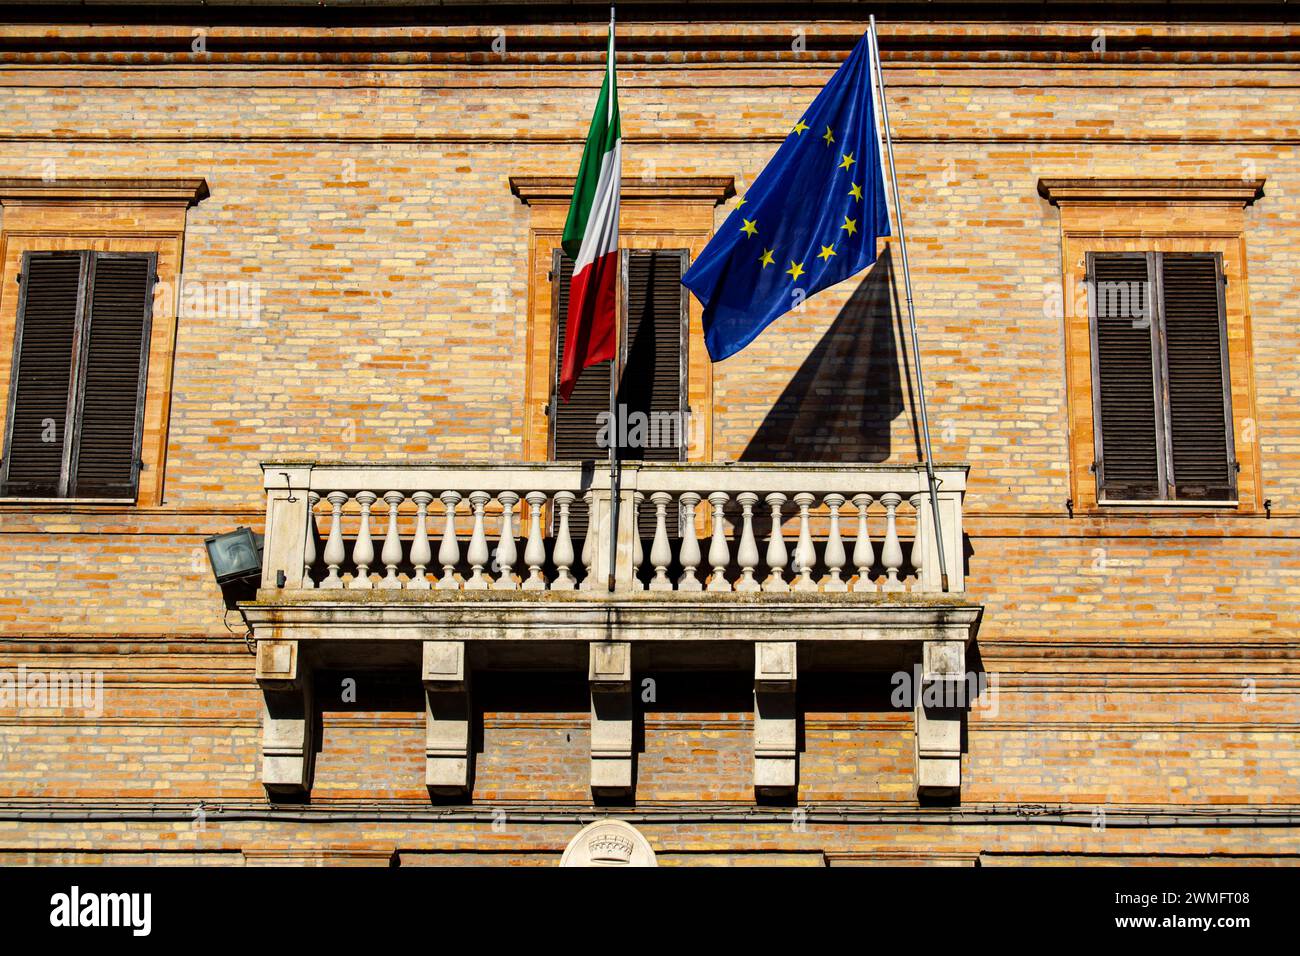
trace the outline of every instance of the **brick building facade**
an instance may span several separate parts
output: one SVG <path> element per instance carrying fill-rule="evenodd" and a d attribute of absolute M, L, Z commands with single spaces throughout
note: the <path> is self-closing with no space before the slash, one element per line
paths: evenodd
<path fill-rule="evenodd" d="M 735 358 L 710 366 L 690 301 L 681 391 L 697 431 L 681 466 L 628 466 L 645 530 L 639 580 L 652 582 L 655 496 L 698 492 L 699 581 L 714 581 L 710 493 L 722 493 L 728 593 L 631 589 L 632 529 L 621 530 L 620 594 L 555 591 L 560 495 L 590 490 L 600 525 L 602 479 L 551 459 L 555 248 L 600 72 L 605 11 L 561 4 L 201 7 L 177 3 L 143 11 L 4 8 L 0 52 L 0 403 L 12 419 L 18 334 L 37 254 L 149 255 L 154 277 L 130 496 L 13 493 L 0 505 L 0 761 L 0 861 L 15 862 L 554 864 L 585 822 L 611 815 L 635 825 L 663 864 L 1293 862 L 1300 851 L 1296 622 L 1300 591 L 1300 376 L 1297 372 L 1298 31 L 1274 5 L 1254 5 L 1233 25 L 1101 3 L 1086 21 L 1005 22 L 978 5 L 944 23 L 897 4 L 880 29 L 936 460 L 945 478 L 946 540 L 912 548 L 920 506 L 915 391 L 892 248 L 869 273 L 811 298 Z M 620 8 L 618 65 L 624 136 L 623 245 L 698 253 L 863 31 L 865 13 L 836 4 L 637 7 Z M 1090 325 L 1089 262 L 1116 253 L 1212 257 L 1219 272 L 1231 498 L 1107 502 L 1098 492 L 1096 330 Z M 811 592 L 740 593 L 743 493 L 763 518 L 770 490 L 785 493 L 785 535 L 794 551 L 803 492 L 818 558 Z M 212 578 L 204 539 L 241 526 L 267 533 L 262 590 L 232 610 Z M 473 494 L 483 485 L 491 577 L 500 582 L 502 504 L 512 507 L 518 583 L 538 564 L 543 590 L 473 592 Z M 968 709 L 927 715 L 894 700 L 899 673 L 946 676 L 950 664 L 982 689 Z M 343 581 L 355 581 L 362 510 L 372 511 L 372 589 L 326 587 L 334 490 L 341 493 Z M 439 590 L 445 491 L 457 490 L 453 591 Z M 870 594 L 856 590 L 857 494 L 869 494 Z M 896 506 L 906 592 L 888 591 L 886 498 Z M 38 695 L 39 680 L 103 680 L 98 704 Z M 828 588 L 832 508 L 841 508 L 843 594 Z M 416 509 L 427 508 L 430 589 L 417 590 Z M 541 563 L 526 554 L 533 507 L 546 542 Z M 319 527 L 302 590 L 307 507 Z M 944 547 L 954 589 L 937 591 L 937 548 Z M 392 503 L 400 554 L 383 554 Z M 671 578 L 685 563 L 673 533 Z"/>

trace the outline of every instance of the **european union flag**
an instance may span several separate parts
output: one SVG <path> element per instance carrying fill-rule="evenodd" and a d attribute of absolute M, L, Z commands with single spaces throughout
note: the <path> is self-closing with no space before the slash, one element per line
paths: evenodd
<path fill-rule="evenodd" d="M 891 234 L 874 100 L 870 36 L 864 36 L 816 98 L 681 281 L 702 303 L 706 344 L 713 362 L 720 361 L 743 349 L 769 324 L 816 293 L 861 271 L 876 260 L 877 238 Z"/>

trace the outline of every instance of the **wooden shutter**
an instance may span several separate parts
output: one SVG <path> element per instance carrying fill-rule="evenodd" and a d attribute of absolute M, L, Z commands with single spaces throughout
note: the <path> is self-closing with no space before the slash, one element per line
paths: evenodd
<path fill-rule="evenodd" d="M 583 370 L 568 401 L 560 401 L 558 394 L 558 381 L 564 348 L 570 282 L 574 262 L 558 248 L 554 253 L 552 274 L 553 280 L 554 326 L 556 330 L 551 397 L 551 437 L 552 459 L 557 461 L 588 460 L 604 460 L 608 458 L 608 449 L 597 444 L 600 416 L 609 409 L 610 362 L 603 362 Z"/>
<path fill-rule="evenodd" d="M 1101 500 L 1147 500 L 1161 498 L 1164 480 L 1161 466 L 1157 379 L 1154 363 L 1153 306 L 1146 254 L 1093 254 L 1089 256 L 1089 304 L 1093 341 L 1093 374 L 1098 490 Z"/>
<path fill-rule="evenodd" d="M 1172 497 L 1181 500 L 1230 500 L 1235 498 L 1235 474 L 1221 272 L 1217 254 L 1178 254 L 1166 253 L 1160 256 L 1160 278 L 1168 401 L 1168 426 Z"/>
<path fill-rule="evenodd" d="M 73 471 L 72 494 L 81 497 L 134 498 L 136 487 L 154 267 L 153 256 L 96 253 L 91 262 L 80 387 L 81 405 Z"/>
<path fill-rule="evenodd" d="M 64 253 L 30 253 L 25 256 L 11 380 L 1 493 L 6 496 L 52 497 L 66 495 L 66 460 L 70 450 L 70 434 L 74 410 L 69 406 L 79 323 L 82 280 L 86 258 L 78 252 Z"/>
<path fill-rule="evenodd" d="M 622 272 L 628 324 L 623 342 L 623 372 L 618 399 L 631 415 L 639 411 L 651 419 L 650 444 L 624 451 L 624 459 L 679 461 L 683 456 L 685 441 L 682 433 L 685 423 L 685 288 L 680 284 L 688 256 L 684 250 L 624 250 Z"/>
<path fill-rule="evenodd" d="M 686 446 L 680 434 L 685 422 L 685 291 L 680 283 L 687 261 L 687 250 L 624 250 L 620 270 L 627 324 L 622 341 L 624 372 L 617 400 L 631 414 L 639 410 L 648 416 L 669 411 L 676 441 L 651 447 L 623 449 L 623 460 L 680 460 Z M 610 362 L 584 369 L 567 404 L 560 401 L 556 390 L 563 351 L 572 261 L 557 249 L 553 261 L 553 321 L 556 329 L 551 402 L 551 447 L 553 460 L 608 460 L 608 448 L 596 442 L 602 415 L 608 411 Z M 570 524 L 575 538 L 585 534 L 587 523 L 585 504 L 575 501 Z M 639 526 L 643 537 L 652 537 L 656 520 L 652 506 L 641 508 Z M 670 516 L 669 528 L 676 528 L 675 510 Z"/>
<path fill-rule="evenodd" d="M 29 253 L 25 258 L 0 494 L 5 496 L 135 498 L 155 261 L 154 255 L 82 252 Z"/>

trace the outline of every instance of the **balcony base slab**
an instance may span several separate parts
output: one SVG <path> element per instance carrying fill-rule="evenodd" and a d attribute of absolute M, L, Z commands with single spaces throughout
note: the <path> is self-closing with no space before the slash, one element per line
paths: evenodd
<path fill-rule="evenodd" d="M 442 595 L 395 592 L 262 591 L 254 602 L 241 605 L 258 644 L 259 659 L 292 661 L 282 676 L 265 663 L 259 673 L 269 707 L 283 712 L 287 692 L 297 707 L 290 719 L 268 719 L 264 753 L 279 759 L 292 729 L 293 768 L 280 767 L 284 760 L 268 759 L 264 782 L 270 790 L 309 789 L 309 716 L 301 711 L 313 669 L 347 666 L 419 668 L 427 694 L 427 784 L 433 794 L 469 796 L 472 792 L 472 712 L 468 704 L 471 671 L 586 669 L 591 686 L 592 730 L 591 785 L 594 796 L 635 797 L 634 688 L 636 671 L 750 669 L 755 675 L 754 785 L 758 796 L 798 795 L 797 674 L 846 669 L 916 673 L 922 685 L 962 679 L 966 645 L 977 635 L 982 607 L 948 599 L 820 594 L 621 594 L 491 593 Z M 964 710 L 935 711 L 915 705 L 917 795 L 952 797 L 959 793 Z"/>

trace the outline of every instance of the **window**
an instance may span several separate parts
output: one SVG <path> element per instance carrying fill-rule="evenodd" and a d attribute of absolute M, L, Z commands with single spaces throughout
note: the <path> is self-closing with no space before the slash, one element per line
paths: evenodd
<path fill-rule="evenodd" d="M 138 476 L 153 285 L 157 270 L 156 255 L 85 251 L 25 252 L 22 265 L 3 458 L 0 468 L 0 495 L 8 497 L 51 497 L 135 499 Z"/>
<path fill-rule="evenodd" d="M 623 374 L 617 399 L 621 416 L 626 414 L 626 432 L 635 439 L 638 424 L 645 438 L 623 448 L 621 455 L 626 460 L 684 460 L 686 446 L 687 292 L 680 282 L 689 258 L 685 249 L 624 250 L 621 261 L 622 298 L 626 308 L 626 323 L 621 341 Z M 608 413 L 610 362 L 584 369 L 568 402 L 560 402 L 556 393 L 562 356 L 572 261 L 558 248 L 553 256 L 553 351 L 550 449 L 552 460 L 601 460 L 608 456 L 608 448 L 597 440 L 603 413 Z"/>
<path fill-rule="evenodd" d="M 1145 501 L 1233 501 L 1237 495 L 1222 260 L 1218 253 L 1145 252 L 1088 253 L 1087 276 L 1092 355 L 1097 492 L 1100 502 Z"/>
<path fill-rule="evenodd" d="M 1264 517 L 1266 508 L 1259 429 L 1272 427 L 1256 411 L 1250 284 L 1247 267 L 1248 228 L 1264 198 L 1265 181 L 1226 174 L 1218 178 L 1105 178 L 1040 179 L 1038 193 L 1060 212 L 1062 287 L 1044 286 L 1047 304 L 1058 294 L 1063 326 L 1069 474 L 1064 504 L 1071 513 L 1099 516 L 1141 513 L 1183 521 L 1186 513 L 1209 510 Z"/>
<path fill-rule="evenodd" d="M 623 275 L 631 278 L 646 262 L 655 264 L 646 274 L 655 278 L 651 323 L 658 362 L 653 372 L 654 394 L 648 398 L 627 393 L 627 401 L 648 408 L 689 410 L 690 438 L 677 453 L 670 447 L 666 452 L 672 460 L 710 461 L 713 457 L 712 410 L 713 370 L 704 347 L 701 308 L 677 283 L 687 263 L 701 252 L 714 233 L 719 205 L 736 196 L 732 177 L 686 176 L 658 177 L 624 177 L 620 187 L 620 241 L 627 249 Z M 607 449 L 591 449 L 596 414 L 608 408 L 608 370 L 597 367 L 584 371 L 577 388 L 591 391 L 592 404 L 580 418 L 556 403 L 557 356 L 561 347 L 558 296 L 567 291 L 568 265 L 556 257 L 575 184 L 571 176 L 510 176 L 510 190 L 529 211 L 525 353 L 527 361 L 517 414 L 524 461 L 585 460 L 607 458 Z M 637 332 L 645 315 L 635 282 L 624 286 L 631 333 L 626 364 L 634 366 L 643 361 L 645 332 Z M 666 333 L 665 325 L 680 317 L 687 330 L 678 338 Z M 671 369 L 680 366 L 682 383 L 673 391 Z M 647 377 L 629 372 L 624 380 L 628 386 Z M 579 432 L 567 433 L 570 421 Z"/>
<path fill-rule="evenodd" d="M 57 511 L 92 505 L 97 511 L 163 506 L 187 210 L 209 197 L 203 178 L 76 178 L 0 177 L 0 466 L 0 510 Z M 135 297 L 148 286 L 148 305 Z M 23 336 L 34 357 L 24 357 Z M 29 430 L 33 414 L 41 430 Z"/>

